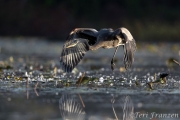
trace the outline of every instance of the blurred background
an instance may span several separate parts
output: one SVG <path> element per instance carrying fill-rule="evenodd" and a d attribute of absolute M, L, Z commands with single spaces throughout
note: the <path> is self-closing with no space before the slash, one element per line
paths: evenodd
<path fill-rule="evenodd" d="M 179 15 L 180 7 L 180 0 L 150 0 L 148 1 L 142 0 L 91 0 L 29 0 L 0 0 L 0 36 L 5 37 L 19 37 L 23 36 L 28 37 L 40 37 L 51 40 L 56 40 L 61 41 L 65 40 L 67 36 L 71 30 L 77 27 L 89 27 L 94 28 L 98 30 L 102 28 L 111 28 L 116 29 L 123 26 L 129 29 L 134 37 L 138 41 L 179 41 L 180 37 L 180 13 Z"/>
<path fill-rule="evenodd" d="M 127 95 L 131 97 L 134 105 L 134 112 L 149 113 L 155 112 L 160 113 L 175 113 L 180 112 L 180 69 L 178 61 L 180 61 L 180 0 L 0 0 L 0 104 L 0 120 L 56 120 L 62 117 L 60 113 L 59 105 L 59 101 L 65 93 L 72 94 L 75 99 L 80 101 L 80 93 L 86 106 L 85 111 L 88 117 L 90 116 L 105 117 L 115 119 L 112 108 L 113 104 L 119 118 L 122 118 L 122 104 L 123 96 Z M 116 65 L 114 73 L 112 72 L 110 63 L 115 49 L 100 49 L 96 51 L 87 52 L 85 56 L 72 72 L 75 74 L 64 74 L 60 68 L 59 57 L 60 57 L 64 42 L 71 30 L 78 27 L 94 28 L 98 30 L 102 28 L 111 28 L 116 29 L 120 27 L 125 27 L 130 31 L 137 42 L 137 48 L 132 69 L 126 72 L 123 60 L 124 52 L 123 47 L 120 47 L 114 60 Z M 160 78 L 160 73 L 168 73 L 167 79 Z M 86 72 L 85 76 L 81 74 Z M 83 81 L 79 85 L 79 81 Z M 170 120 L 178 120 L 176 118 Z"/>

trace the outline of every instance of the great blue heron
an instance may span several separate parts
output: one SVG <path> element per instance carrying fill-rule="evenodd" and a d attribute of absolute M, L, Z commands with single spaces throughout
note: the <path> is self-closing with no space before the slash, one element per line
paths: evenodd
<path fill-rule="evenodd" d="M 122 27 L 115 30 L 111 29 L 112 28 L 105 29 L 105 28 L 98 31 L 96 29 L 90 28 L 77 28 L 70 32 L 69 37 L 68 35 L 67 40 L 64 45 L 63 48 L 60 59 L 60 66 L 62 70 L 69 73 L 70 72 L 74 69 L 74 68 L 80 61 L 88 50 L 96 50 L 99 48 L 116 48 L 112 59 L 111 62 L 111 69 L 114 70 L 114 58 L 118 49 L 120 45 L 123 45 L 124 49 L 124 61 L 125 67 L 126 69 L 130 68 L 134 60 L 134 53 L 136 49 L 136 44 L 134 39 L 130 32 L 125 28 Z"/>

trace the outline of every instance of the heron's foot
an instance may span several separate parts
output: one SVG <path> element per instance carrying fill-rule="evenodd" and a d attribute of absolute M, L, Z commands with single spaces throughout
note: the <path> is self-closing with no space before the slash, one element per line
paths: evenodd
<path fill-rule="evenodd" d="M 115 65 L 112 59 L 111 64 L 111 68 L 113 72 L 114 70 Z"/>

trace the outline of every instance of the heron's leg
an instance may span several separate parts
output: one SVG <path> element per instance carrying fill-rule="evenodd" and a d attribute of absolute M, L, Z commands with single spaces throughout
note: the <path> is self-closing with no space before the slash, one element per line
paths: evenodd
<path fill-rule="evenodd" d="M 114 66 L 115 66 L 114 62 L 114 58 L 119 47 L 120 46 L 117 46 L 114 53 L 113 57 L 111 61 L 111 66 L 112 72 L 114 70 Z"/>

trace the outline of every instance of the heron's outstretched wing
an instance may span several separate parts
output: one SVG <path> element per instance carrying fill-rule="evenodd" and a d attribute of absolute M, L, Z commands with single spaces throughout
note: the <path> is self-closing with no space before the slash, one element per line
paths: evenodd
<path fill-rule="evenodd" d="M 133 62 L 134 62 L 134 53 L 136 50 L 136 44 L 134 39 L 132 40 L 128 40 L 124 45 L 124 53 L 125 51 L 124 56 L 124 60 L 125 68 L 127 69 L 131 67 Z"/>
<path fill-rule="evenodd" d="M 96 37 L 98 33 L 98 31 L 92 28 L 77 28 L 73 30 L 72 30 L 67 38 L 67 39 L 63 47 L 63 48 L 60 59 L 60 65 L 61 69 L 65 71 L 66 72 L 71 72 L 76 65 L 78 64 L 85 54 L 89 49 L 89 45 L 91 45 L 95 44 L 96 40 Z"/>
<path fill-rule="evenodd" d="M 117 35 L 119 35 L 122 40 L 120 44 L 124 45 L 124 60 L 125 68 L 127 69 L 131 67 L 134 60 L 134 54 L 136 50 L 136 43 L 133 37 L 129 31 L 125 28 L 121 28 L 117 29 L 114 33 Z"/>
<path fill-rule="evenodd" d="M 88 44 L 90 45 L 94 45 L 96 43 L 96 39 L 98 34 L 98 31 L 96 29 L 90 28 L 77 28 L 73 30 L 72 30 L 67 38 L 67 41 L 71 40 L 75 38 L 79 38 L 86 39 L 88 40 Z"/>
<path fill-rule="evenodd" d="M 68 72 L 68 73 L 72 71 L 74 68 L 81 60 L 84 56 L 87 51 L 89 50 L 89 46 L 86 39 L 77 38 L 79 39 L 75 39 L 68 41 L 64 44 L 62 52 L 60 58 L 60 67 L 64 72 Z"/>

